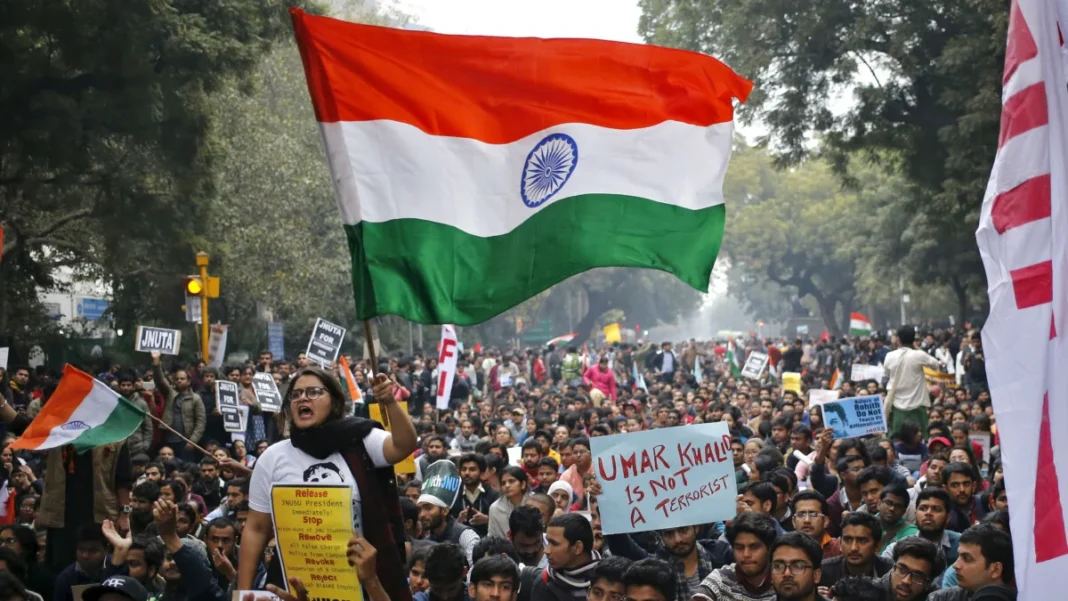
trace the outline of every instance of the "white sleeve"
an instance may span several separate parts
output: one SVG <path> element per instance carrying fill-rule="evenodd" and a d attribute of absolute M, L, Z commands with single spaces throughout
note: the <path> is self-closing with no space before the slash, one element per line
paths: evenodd
<path fill-rule="evenodd" d="M 273 471 L 273 454 L 267 450 L 259 459 L 251 477 L 249 491 L 249 509 L 263 513 L 271 513 L 271 490 Z"/>
<path fill-rule="evenodd" d="M 473 552 L 475 547 L 481 540 L 480 536 L 474 530 L 468 529 L 462 533 L 458 543 L 466 554 L 469 564 L 473 565 Z"/>
<path fill-rule="evenodd" d="M 375 467 L 380 468 L 387 467 L 391 465 L 386 459 L 384 455 L 384 442 L 392 436 L 382 428 L 373 428 L 363 439 L 364 446 Z"/>

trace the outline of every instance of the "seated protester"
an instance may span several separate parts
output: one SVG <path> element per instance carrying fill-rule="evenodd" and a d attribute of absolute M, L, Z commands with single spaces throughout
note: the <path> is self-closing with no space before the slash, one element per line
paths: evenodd
<path fill-rule="evenodd" d="M 165 554 L 160 572 L 165 580 L 165 588 L 161 599 L 165 601 L 227 601 L 226 592 L 219 587 L 212 573 L 204 547 L 192 543 L 192 539 L 181 539 L 177 533 L 177 508 L 172 502 L 161 499 L 154 506 L 154 515 L 159 535 L 164 544 Z"/>
<path fill-rule="evenodd" d="M 829 589 L 842 578 L 849 576 L 866 576 L 878 578 L 889 572 L 893 565 L 892 560 L 880 557 L 876 553 L 877 545 L 882 536 L 882 529 L 879 521 L 874 515 L 858 512 L 850 514 L 842 521 L 841 556 L 823 560 L 821 567 L 822 575 L 819 585 L 825 589 Z M 826 590 L 820 593 L 827 597 Z"/>
<path fill-rule="evenodd" d="M 0 546 L 0 572 L 5 572 L 15 576 L 21 582 L 28 583 L 28 567 L 19 555 L 13 548 L 6 546 Z M 27 601 L 42 601 L 42 596 L 32 589 L 28 589 L 26 594 L 27 596 Z"/>
<path fill-rule="evenodd" d="M 1011 535 L 1008 511 L 996 511 L 986 515 L 979 524 L 986 524 L 994 526 Z M 945 589 L 956 587 L 958 583 L 957 575 L 954 561 L 954 564 L 949 564 L 941 578 L 941 588 Z M 958 558 L 959 556 L 959 537 L 958 539 Z"/>
<path fill-rule="evenodd" d="M 52 597 L 53 601 L 73 601 L 73 595 L 71 587 L 98 583 L 102 581 L 105 559 L 107 554 L 106 541 L 100 526 L 94 524 L 80 527 L 75 537 L 76 553 L 76 561 L 63 570 L 56 576 L 54 590 Z"/>
<path fill-rule="evenodd" d="M 212 565 L 212 573 L 221 589 L 228 590 L 230 583 L 236 579 L 238 562 L 237 543 L 237 529 L 234 523 L 226 518 L 217 518 L 208 524 L 205 539 L 209 560 Z"/>
<path fill-rule="evenodd" d="M 450 513 L 459 523 L 472 529 L 480 537 L 488 536 L 489 509 L 500 493 L 482 483 L 487 467 L 487 461 L 481 454 L 467 453 L 460 457 L 459 464 L 459 474 L 463 486 L 451 507 Z"/>
<path fill-rule="evenodd" d="M 593 573 L 601 558 L 600 553 L 593 549 L 593 529 L 588 518 L 576 513 L 571 513 L 554 517 L 548 526 L 546 538 L 548 543 L 547 553 L 549 566 L 545 569 L 542 577 L 535 582 L 531 597 L 535 601 L 569 600 L 587 595 Z"/>
<path fill-rule="evenodd" d="M 425 574 L 429 586 L 427 590 L 420 592 L 413 597 L 413 601 L 460 601 L 468 599 L 465 584 L 468 570 L 467 555 L 458 545 L 450 542 L 443 542 L 431 548 L 427 556 Z"/>
<path fill-rule="evenodd" d="M 541 443 L 534 438 L 528 438 L 523 444 L 521 448 L 521 467 L 527 473 L 529 481 L 534 482 L 539 482 L 539 465 L 543 455 L 541 449 Z"/>
<path fill-rule="evenodd" d="M 958 560 L 953 565 L 957 575 L 958 586 L 937 591 L 928 597 L 929 601 L 965 601 L 971 598 L 979 591 L 988 587 L 1002 587 L 991 591 L 1012 592 L 1014 585 L 1014 561 L 1012 543 L 1010 534 L 991 524 L 980 524 L 968 528 L 961 535 Z"/>
<path fill-rule="evenodd" d="M 888 597 L 896 601 L 924 601 L 936 588 L 937 576 L 946 568 L 935 544 L 921 537 L 916 536 L 903 539 L 895 543 L 893 551 L 893 569 L 878 581 Z"/>
<path fill-rule="evenodd" d="M 869 465 L 857 475 L 857 485 L 861 492 L 865 507 L 863 511 L 874 515 L 878 513 L 881 493 L 884 487 L 890 484 L 894 479 L 893 471 L 884 466 Z"/>
<path fill-rule="evenodd" d="M 521 506 L 531 506 L 536 508 L 542 513 L 543 523 L 547 525 L 554 515 L 556 511 L 556 503 L 552 497 L 544 493 L 539 493 L 535 492 L 530 494 L 523 499 Z"/>
<path fill-rule="evenodd" d="M 216 508 L 205 516 L 204 522 L 208 523 L 215 519 L 224 517 L 233 518 L 232 514 L 237 506 L 242 502 L 248 500 L 249 493 L 250 479 L 243 477 L 239 477 L 227 481 L 224 487 L 225 494 L 223 502 Z"/>
<path fill-rule="evenodd" d="M 16 551 L 22 563 L 26 566 L 27 574 L 25 578 L 20 577 L 20 581 L 32 592 L 50 600 L 53 592 L 55 577 L 40 558 L 44 554 L 43 543 L 39 542 L 38 536 L 45 536 L 44 532 L 38 534 L 34 530 L 27 526 L 19 524 L 14 524 L 0 528 L 0 540 L 4 541 L 4 546 Z"/>
<path fill-rule="evenodd" d="M 522 566 L 536 567 L 543 569 L 548 567 L 548 559 L 545 553 L 545 529 L 542 512 L 537 508 L 529 505 L 524 505 L 513 511 L 509 517 L 509 537 Z"/>
<path fill-rule="evenodd" d="M 664 561 L 653 558 L 647 558 L 633 563 L 626 569 L 623 576 L 626 600 L 631 601 L 673 601 L 677 599 L 681 601 L 684 597 L 676 591 L 676 580 L 669 565 Z"/>
<path fill-rule="evenodd" d="M 897 462 L 894 453 L 894 448 L 888 440 L 883 439 L 872 445 L 869 452 L 873 467 L 874 466 L 888 467 L 901 482 L 908 486 L 914 484 L 911 472 L 904 466 Z"/>
<path fill-rule="evenodd" d="M 814 490 L 803 490 L 794 495 L 792 501 L 792 519 L 794 530 L 802 533 L 810 537 L 820 545 L 825 559 L 842 555 L 840 539 L 833 538 L 825 529 L 828 523 L 827 510 L 827 502 L 821 493 Z"/>
<path fill-rule="evenodd" d="M 434 541 L 425 539 L 425 535 L 419 517 L 419 508 L 414 503 L 405 497 L 400 497 L 399 500 L 405 532 L 405 539 L 406 555 L 418 549 L 430 547 L 436 544 Z"/>
<path fill-rule="evenodd" d="M 591 578 L 591 585 L 587 597 L 588 601 L 616 601 L 625 597 L 626 589 L 623 579 L 627 568 L 632 564 L 631 560 L 616 556 L 609 556 L 601 560 L 595 569 Z"/>
<path fill-rule="evenodd" d="M 153 521 L 152 509 L 153 505 L 160 495 L 160 489 L 158 483 L 150 480 L 146 481 L 136 485 L 131 492 L 131 500 L 129 516 L 129 526 L 134 535 L 143 534 Z"/>
<path fill-rule="evenodd" d="M 149 593 L 140 582 L 134 578 L 126 576 L 113 576 L 100 584 L 89 587 L 82 592 L 82 601 L 100 601 L 105 598 L 109 601 L 148 601 Z"/>
<path fill-rule="evenodd" d="M 833 596 L 833 601 L 890 601 L 890 597 L 879 582 L 869 577 L 857 577 L 851 576 L 843 579 L 834 587 Z"/>
<path fill-rule="evenodd" d="M 192 493 L 201 497 L 204 501 L 206 511 L 212 510 L 219 506 L 223 498 L 224 481 L 220 478 L 218 461 L 213 457 L 205 457 L 200 460 L 199 476 L 192 488 Z"/>
<path fill-rule="evenodd" d="M 775 508 L 771 516 L 777 521 L 784 532 L 793 531 L 792 516 L 789 502 L 795 487 L 792 471 L 780 467 L 762 474 L 761 480 L 769 483 L 773 486 L 776 496 Z"/>
<path fill-rule="evenodd" d="M 925 465 L 925 469 L 914 488 L 918 491 L 930 487 L 939 488 L 943 487 L 942 472 L 949 462 L 947 453 L 943 452 L 932 453 L 928 461 Z"/>
<path fill-rule="evenodd" d="M 571 487 L 567 482 L 561 481 L 555 481 L 548 488 L 547 493 L 553 500 L 557 509 L 562 513 L 570 513 L 575 503 L 575 494 Z M 552 459 L 546 458 L 551 462 L 555 463 Z M 544 469 L 548 469 L 547 465 Z"/>
<path fill-rule="evenodd" d="M 777 503 L 777 494 L 774 487 L 769 482 L 758 481 L 749 483 L 739 488 L 739 510 L 758 512 L 772 518 L 776 509 Z M 777 535 L 785 532 L 778 521 L 773 519 Z"/>
<path fill-rule="evenodd" d="M 715 570 L 703 580 L 693 595 L 693 599 L 699 601 L 770 601 L 776 598 L 770 575 L 770 548 L 774 544 L 777 534 L 775 521 L 766 515 L 755 512 L 744 512 L 736 517 L 726 528 L 726 536 L 733 549 L 734 563 Z"/>
<path fill-rule="evenodd" d="M 1008 511 L 1008 504 L 1005 480 L 1002 478 L 994 483 L 987 498 L 986 510 L 990 512 L 997 511 Z"/>
<path fill-rule="evenodd" d="M 950 495 L 944 489 L 931 487 L 920 491 L 915 502 L 916 508 L 918 535 L 936 545 L 943 565 L 948 566 L 953 564 L 956 560 L 960 534 L 947 529 L 952 503 Z M 896 544 L 891 542 L 881 554 L 885 557 L 893 557 L 893 550 Z"/>
<path fill-rule="evenodd" d="M 823 449 L 829 449 L 833 435 L 832 429 L 826 429 L 821 435 L 819 451 L 814 459 L 810 479 L 814 489 L 827 496 L 829 521 L 827 529 L 832 536 L 840 536 L 842 516 L 845 511 L 853 512 L 866 511 L 863 496 L 857 484 L 857 477 L 862 470 L 869 465 L 867 451 L 860 439 L 846 438 L 840 444 L 835 468 L 841 480 L 841 486 L 826 470 L 826 453 Z"/>
<path fill-rule="evenodd" d="M 699 539 L 699 526 L 686 526 L 677 528 L 664 529 L 657 531 L 663 544 L 657 546 L 654 553 L 648 553 L 627 534 L 607 535 L 605 539 L 612 555 L 625 557 L 634 561 L 638 561 L 653 557 L 663 561 L 669 568 L 675 582 L 673 586 L 679 599 L 690 599 L 703 581 L 715 570 L 733 562 L 733 552 L 728 542 L 719 540 Z"/>
<path fill-rule="evenodd" d="M 39 601 L 40 596 L 35 593 L 28 591 L 18 578 L 9 572 L 5 571 L 0 571 L 0 599 L 7 601 Z"/>
<path fill-rule="evenodd" d="M 105 579 L 115 576 L 128 576 L 138 581 L 152 596 L 163 592 L 164 583 L 160 573 L 164 556 L 164 549 L 157 539 L 144 536 L 131 537 L 129 533 L 124 537 L 120 537 L 111 521 L 105 521 L 101 529 L 112 549 L 111 555 L 106 559 L 103 575 Z"/>
<path fill-rule="evenodd" d="M 961 533 L 980 519 L 983 514 L 979 508 L 980 502 L 975 493 L 975 489 L 978 478 L 970 464 L 959 462 L 948 463 L 941 475 L 944 483 L 943 487 L 948 491 L 953 500 L 953 504 L 948 529 Z"/>
<path fill-rule="evenodd" d="M 468 588 L 469 598 L 473 601 L 512 601 L 520 590 L 519 570 L 513 560 L 506 556 L 497 554 L 485 557 L 476 562 L 471 571 Z"/>
<path fill-rule="evenodd" d="M 919 531 L 915 525 L 905 521 L 905 514 L 910 502 L 908 490 L 900 483 L 895 481 L 883 488 L 880 496 L 878 517 L 883 529 L 883 535 L 879 543 L 877 552 L 881 554 L 892 543 L 903 538 L 916 535 Z"/>
<path fill-rule="evenodd" d="M 459 545 L 463 549 L 469 563 L 470 563 L 474 547 L 480 540 L 479 535 L 472 529 L 456 521 L 450 514 L 451 509 L 456 493 L 434 484 L 439 480 L 438 476 L 460 480 L 456 466 L 448 461 L 439 461 L 432 465 L 438 471 L 435 476 L 425 481 L 417 503 L 419 510 L 419 519 L 428 539 L 438 543 L 449 542 Z"/>
<path fill-rule="evenodd" d="M 824 597 L 817 592 L 817 583 L 821 576 L 822 551 L 818 543 L 802 533 L 792 532 L 779 537 L 771 547 L 771 579 L 779 601 L 827 601 Z"/>
<path fill-rule="evenodd" d="M 793 426 L 792 418 L 785 415 L 781 415 L 773 419 L 771 427 L 770 438 L 765 441 L 766 444 L 772 444 L 781 454 L 782 452 L 785 456 L 790 444 L 790 432 Z"/>
<path fill-rule="evenodd" d="M 791 471 L 795 471 L 799 462 L 803 461 L 807 461 L 808 456 L 812 453 L 813 435 L 811 428 L 804 424 L 800 424 L 792 428 L 790 435 L 790 447 L 786 453 L 786 467 Z"/>
<path fill-rule="evenodd" d="M 757 453 L 750 466 L 750 470 L 748 475 L 751 482 L 762 480 L 762 475 L 770 473 L 783 465 L 783 459 L 781 454 L 776 448 L 772 447 L 766 447 Z"/>
<path fill-rule="evenodd" d="M 419 593 L 429 590 L 429 583 L 426 579 L 425 575 L 426 565 L 426 559 L 429 553 L 430 547 L 422 547 L 414 550 L 408 555 L 407 570 L 410 590 L 413 596 Z"/>
<path fill-rule="evenodd" d="M 893 444 L 894 450 L 901 465 L 905 467 L 910 473 L 919 473 L 922 465 L 928 458 L 929 449 L 923 442 L 923 437 L 918 424 L 910 419 L 900 425 L 896 436 L 897 442 Z M 933 422 L 928 425 L 929 436 L 933 438 L 935 434 L 931 433 L 931 428 L 936 424 Z"/>
<path fill-rule="evenodd" d="M 551 457 L 543 457 L 538 463 L 537 480 L 538 484 L 534 490 L 538 492 L 544 492 L 551 495 L 550 490 L 559 480 L 559 463 Z M 566 485 L 570 488 L 570 484 Z"/>

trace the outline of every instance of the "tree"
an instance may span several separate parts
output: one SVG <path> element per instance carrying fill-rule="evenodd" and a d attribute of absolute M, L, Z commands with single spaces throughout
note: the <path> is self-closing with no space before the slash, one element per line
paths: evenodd
<path fill-rule="evenodd" d="M 29 335 L 13 325 L 31 325 L 41 313 L 35 287 L 53 287 L 52 272 L 63 265 L 112 282 L 115 298 L 112 308 L 120 328 L 161 313 L 163 298 L 172 298 L 182 272 L 192 263 L 193 243 L 206 219 L 205 199 L 211 195 L 213 157 L 206 143 L 212 125 L 208 100 L 213 93 L 247 74 L 276 40 L 289 34 L 289 20 L 284 5 L 253 0 L 235 0 L 223 3 L 200 0 L 182 2 L 91 0 L 71 3 L 43 2 L 4 3 L 0 11 L 0 61 L 7 67 L 0 96 L 0 223 L 5 223 L 4 260 L 0 265 L 0 331 Z M 180 320 L 177 305 L 169 310 Z"/>
<path fill-rule="evenodd" d="M 642 0 L 641 32 L 647 41 L 709 53 L 722 59 L 757 84 L 741 116 L 766 124 L 780 165 L 798 165 L 815 147 L 828 158 L 838 175 L 846 177 L 850 160 L 860 156 L 883 161 L 907 179 L 906 205 L 917 218 L 909 233 L 922 236 L 926 244 L 888 259 L 907 261 L 918 282 L 940 282 L 952 287 L 963 313 L 969 293 L 982 289 L 983 274 L 974 239 L 979 206 L 996 149 L 1008 3 L 994 0 L 954 0 L 934 3 L 921 0 L 818 0 L 811 2 L 700 0 Z M 833 105 L 837 95 L 849 87 L 853 89 L 853 106 L 843 112 Z M 813 133 L 819 138 L 819 146 L 812 144 Z"/>

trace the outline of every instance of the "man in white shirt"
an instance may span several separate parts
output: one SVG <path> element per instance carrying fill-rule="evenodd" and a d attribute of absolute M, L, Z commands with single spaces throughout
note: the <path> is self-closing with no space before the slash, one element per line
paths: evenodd
<path fill-rule="evenodd" d="M 914 349 L 916 335 L 913 326 L 903 326 L 897 333 L 899 348 L 887 354 L 884 365 L 888 379 L 887 392 L 888 400 L 892 400 L 888 422 L 890 437 L 896 436 L 901 424 L 910 420 L 919 425 L 921 432 L 927 432 L 928 420 L 927 409 L 931 403 L 923 368 L 928 366 L 938 371 L 941 366 L 937 359 L 925 352 Z"/>

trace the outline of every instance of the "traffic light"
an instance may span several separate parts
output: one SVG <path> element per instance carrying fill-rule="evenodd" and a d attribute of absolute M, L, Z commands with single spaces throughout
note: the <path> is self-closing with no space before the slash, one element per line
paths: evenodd
<path fill-rule="evenodd" d="M 199 276 L 188 276 L 184 279 L 183 286 L 185 294 L 189 296 L 202 296 L 208 298 L 219 298 L 219 278 L 214 276 L 210 276 L 205 280 Z"/>
<path fill-rule="evenodd" d="M 185 278 L 184 285 L 185 293 L 190 296 L 200 296 L 204 289 L 203 283 L 199 277 L 192 276 Z"/>

